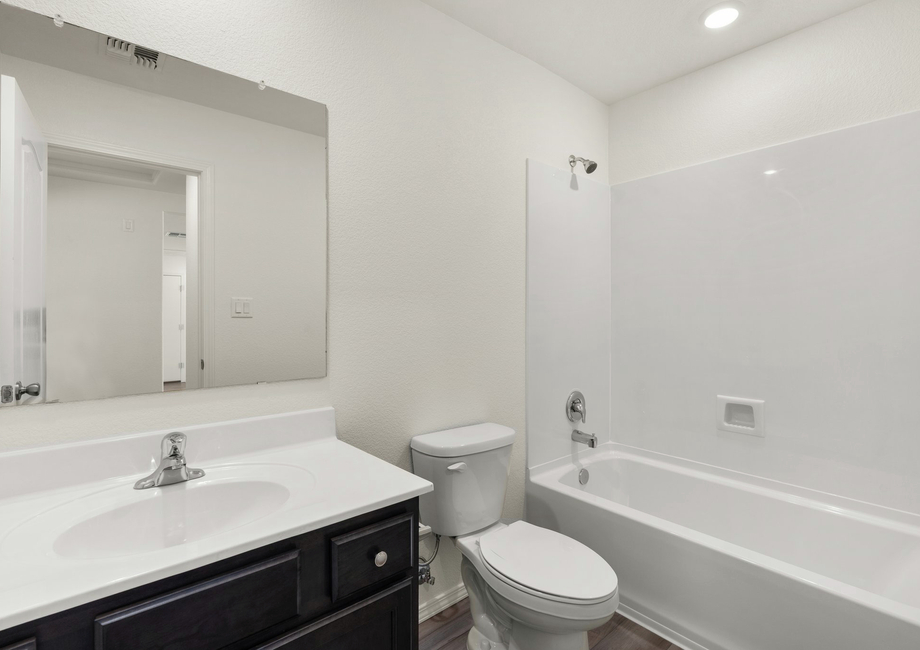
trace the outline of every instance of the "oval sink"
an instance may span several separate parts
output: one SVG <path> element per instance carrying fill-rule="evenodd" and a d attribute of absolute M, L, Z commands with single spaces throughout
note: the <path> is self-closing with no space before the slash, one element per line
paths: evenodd
<path fill-rule="evenodd" d="M 64 557 L 82 559 L 109 558 L 150 552 L 203 539 L 250 523 L 279 509 L 290 497 L 289 489 L 278 483 L 254 480 L 228 481 L 222 482 L 190 482 L 158 489 L 146 498 L 99 513 L 68 528 L 53 543 L 53 552 Z"/>
<path fill-rule="evenodd" d="M 0 557 L 15 557 L 33 553 L 37 539 L 45 547 L 48 561 L 86 561 L 107 560 L 157 552 L 224 534 L 280 512 L 316 504 L 323 500 L 323 494 L 313 490 L 316 480 L 312 473 L 300 467 L 279 463 L 236 463 L 205 468 L 205 477 L 184 483 L 143 490 L 132 489 L 136 476 L 75 497 L 36 514 L 18 525 L 0 540 Z"/>

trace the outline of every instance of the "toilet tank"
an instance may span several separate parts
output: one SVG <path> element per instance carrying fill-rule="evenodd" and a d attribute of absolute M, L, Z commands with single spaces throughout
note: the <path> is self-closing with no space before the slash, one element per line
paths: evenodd
<path fill-rule="evenodd" d="M 430 526 L 434 533 L 451 537 L 468 534 L 485 528 L 500 520 L 504 500 L 512 448 L 515 433 L 513 429 L 493 423 L 486 423 L 420 435 L 413 438 L 411 444 L 414 473 L 432 483 L 435 490 L 420 497 L 420 515 L 422 522 Z"/>

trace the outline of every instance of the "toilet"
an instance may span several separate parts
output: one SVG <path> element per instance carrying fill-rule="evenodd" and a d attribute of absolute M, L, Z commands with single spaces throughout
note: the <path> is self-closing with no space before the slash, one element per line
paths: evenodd
<path fill-rule="evenodd" d="M 515 431 L 497 424 L 487 423 L 415 436 L 411 443 L 414 473 L 434 483 L 434 491 L 420 497 L 420 517 L 437 534 L 452 538 L 463 557 L 460 571 L 468 592 L 474 624 L 467 639 L 467 650 L 588 650 L 587 632 L 611 619 L 619 603 L 617 575 L 604 559 L 588 547 L 557 532 L 520 521 L 502 521 L 501 516 Z"/>

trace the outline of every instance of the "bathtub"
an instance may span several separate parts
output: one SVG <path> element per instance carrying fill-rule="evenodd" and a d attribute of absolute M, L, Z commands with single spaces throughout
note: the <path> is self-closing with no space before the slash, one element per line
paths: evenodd
<path fill-rule="evenodd" d="M 614 444 L 583 452 L 574 462 L 569 458 L 531 470 L 527 480 L 527 520 L 576 538 L 604 556 L 619 576 L 621 613 L 687 650 L 916 650 L 920 649 L 920 516 Z M 588 469 L 588 482 L 580 486 L 578 473 Z"/>

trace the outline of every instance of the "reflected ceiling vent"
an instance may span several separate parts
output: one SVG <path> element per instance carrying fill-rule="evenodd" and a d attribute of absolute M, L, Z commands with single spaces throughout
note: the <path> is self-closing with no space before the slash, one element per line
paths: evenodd
<path fill-rule="evenodd" d="M 160 52 L 109 36 L 100 35 L 100 44 L 102 52 L 106 55 L 132 65 L 136 65 L 149 70 L 158 71 L 162 69 L 164 57 Z"/>

